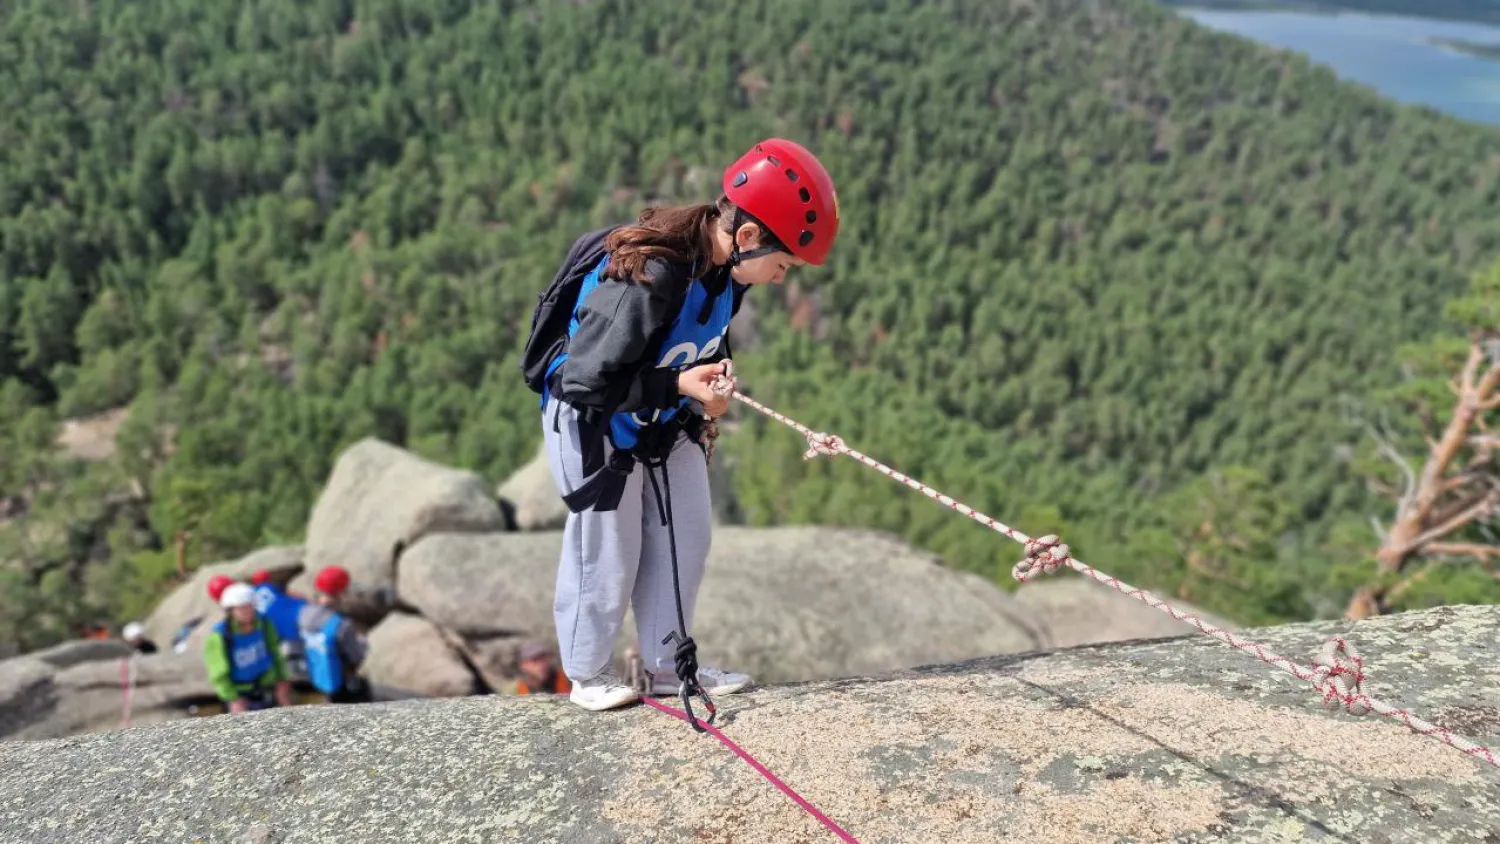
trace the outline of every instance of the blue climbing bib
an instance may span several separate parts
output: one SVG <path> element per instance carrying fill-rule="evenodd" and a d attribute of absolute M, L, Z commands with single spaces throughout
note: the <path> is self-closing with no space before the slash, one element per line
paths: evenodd
<path fill-rule="evenodd" d="M 293 643 L 301 641 L 301 634 L 297 622 L 301 610 L 306 603 L 303 599 L 295 598 L 268 583 L 254 588 L 254 601 L 257 612 L 271 622 L 278 636 L 283 643 Z"/>
<path fill-rule="evenodd" d="M 259 618 L 256 629 L 249 633 L 230 633 L 225 622 L 220 620 L 214 628 L 224 641 L 228 649 L 231 682 L 237 685 L 252 684 L 274 668 L 274 663 Z"/>
<path fill-rule="evenodd" d="M 334 612 L 316 633 L 307 635 L 304 639 L 305 656 L 309 681 L 320 691 L 326 694 L 332 694 L 343 687 L 342 661 L 337 651 L 336 645 L 338 629 L 343 618 Z"/>
<path fill-rule="evenodd" d="M 722 292 L 714 297 L 699 279 L 690 283 L 683 303 L 658 352 L 656 368 L 688 368 L 715 355 L 721 347 L 733 316 L 734 283 L 726 283 Z M 683 395 L 675 407 L 660 410 L 650 409 L 632 413 L 615 413 L 611 419 L 611 438 L 616 448 L 627 450 L 635 446 L 644 426 L 668 420 L 688 406 L 690 399 Z M 586 277 L 580 289 L 577 306 L 569 324 L 570 340 L 580 325 L 579 312 L 590 293 L 599 286 L 608 260 L 606 255 Z M 549 380 L 568 355 L 566 348 L 553 361 L 547 372 Z M 698 321 L 706 306 L 709 310 L 706 321 Z M 544 407 L 547 397 L 544 393 L 542 403 Z"/>

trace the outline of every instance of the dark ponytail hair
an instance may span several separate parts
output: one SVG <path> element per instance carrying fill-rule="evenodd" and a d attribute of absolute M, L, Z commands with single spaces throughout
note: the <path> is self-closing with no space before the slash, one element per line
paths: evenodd
<path fill-rule="evenodd" d="M 771 231 L 749 214 L 739 210 L 726 196 L 721 195 L 715 203 L 684 206 L 651 206 L 641 212 L 635 225 L 624 225 L 607 236 L 604 246 L 609 254 L 609 264 L 605 274 L 613 279 L 647 282 L 646 263 L 654 257 L 691 266 L 695 275 L 700 275 L 712 265 L 715 228 L 733 234 L 737 224 L 754 223 L 760 230 L 761 246 L 784 248 Z"/>

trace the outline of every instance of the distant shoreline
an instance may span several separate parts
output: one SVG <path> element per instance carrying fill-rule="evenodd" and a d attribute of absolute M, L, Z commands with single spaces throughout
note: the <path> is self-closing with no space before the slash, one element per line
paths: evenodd
<path fill-rule="evenodd" d="M 1500 26 L 1500 7 L 1464 0 L 1353 0 L 1158 0 L 1167 8 L 1225 12 L 1290 12 L 1321 15 L 1358 14 L 1372 16 L 1405 17 Z"/>
<path fill-rule="evenodd" d="M 1435 36 L 1429 36 L 1424 42 L 1438 48 L 1459 54 L 1494 61 L 1500 61 L 1500 43 L 1485 43 Z"/>
<path fill-rule="evenodd" d="M 1303 1 L 1299 0 L 1159 0 L 1163 5 L 1173 8 L 1207 11 L 1229 12 L 1233 11 L 1252 12 L 1294 12 L 1308 14 L 1335 14 L 1342 11 L 1360 11 L 1349 7 L 1342 7 L 1312 0 Z"/>

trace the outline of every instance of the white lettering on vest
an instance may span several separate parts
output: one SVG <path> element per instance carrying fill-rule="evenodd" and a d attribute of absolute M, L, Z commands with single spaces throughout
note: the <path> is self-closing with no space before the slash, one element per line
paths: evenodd
<path fill-rule="evenodd" d="M 263 641 L 259 639 L 249 644 L 235 647 L 234 652 L 234 659 L 237 667 L 248 667 L 255 664 L 263 658 L 269 657 Z"/>
<path fill-rule="evenodd" d="M 685 341 L 670 348 L 659 361 L 657 368 L 672 368 L 712 357 L 721 348 L 723 335 L 719 334 L 711 338 L 701 349 L 691 341 Z M 647 411 L 637 411 L 632 417 L 637 424 L 642 426 L 650 424 L 656 420 L 661 411 L 654 409 Z"/>

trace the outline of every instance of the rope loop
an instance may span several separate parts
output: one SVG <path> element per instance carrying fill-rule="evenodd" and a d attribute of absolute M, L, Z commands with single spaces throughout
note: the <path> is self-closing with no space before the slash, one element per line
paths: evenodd
<path fill-rule="evenodd" d="M 803 454 L 803 460 L 809 460 L 821 455 L 835 456 L 846 451 L 847 447 L 839 436 L 818 432 L 814 432 L 807 435 L 808 451 Z"/>
<path fill-rule="evenodd" d="M 1042 537 L 1028 540 L 1024 543 L 1026 558 L 1013 566 L 1012 575 L 1018 581 L 1025 582 L 1039 575 L 1050 575 L 1071 560 L 1069 545 L 1062 542 L 1057 535 L 1051 534 Z"/>
<path fill-rule="evenodd" d="M 727 359 L 721 362 L 720 374 L 716 375 L 710 386 L 711 390 L 717 395 L 724 397 L 731 397 L 737 389 L 737 385 L 733 370 L 732 360 Z"/>
<path fill-rule="evenodd" d="M 1339 636 L 1327 641 L 1314 661 L 1313 688 L 1322 695 L 1325 708 L 1337 709 L 1341 706 L 1352 715 L 1364 715 L 1371 711 L 1361 685 L 1365 677 L 1362 657 L 1351 643 Z"/>

